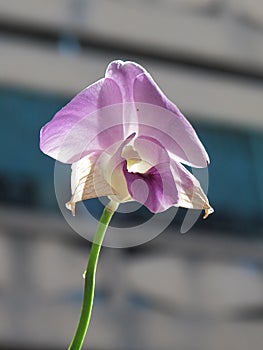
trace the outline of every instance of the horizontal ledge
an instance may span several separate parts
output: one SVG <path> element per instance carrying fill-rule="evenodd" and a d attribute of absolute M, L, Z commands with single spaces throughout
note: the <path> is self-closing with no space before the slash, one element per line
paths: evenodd
<path fill-rule="evenodd" d="M 38 43 L 53 45 L 57 47 L 60 41 L 64 39 L 74 39 L 82 49 L 92 49 L 101 54 L 107 53 L 119 56 L 140 57 L 143 59 L 149 59 L 156 62 L 173 65 L 189 70 L 199 70 L 210 73 L 217 74 L 249 81 L 256 81 L 263 84 L 263 66 L 248 64 L 248 62 L 244 62 L 226 57 L 218 57 L 180 48 L 175 45 L 161 49 L 152 43 L 144 43 L 138 41 L 127 40 L 123 38 L 115 38 L 114 35 L 93 32 L 92 30 L 86 31 L 74 27 L 69 30 L 57 25 L 44 25 L 26 21 L 3 17 L 0 16 L 0 33 L 13 37 L 18 40 L 29 39 Z"/>
<path fill-rule="evenodd" d="M 220 231 L 214 232 L 213 236 L 203 234 L 197 229 L 193 228 L 187 235 L 183 235 L 178 232 L 175 237 L 174 232 L 168 229 L 160 235 L 158 239 L 153 239 L 144 246 L 143 254 L 149 256 L 158 251 L 158 255 L 163 253 L 167 256 L 175 254 L 184 258 L 192 255 L 196 257 L 198 254 L 207 260 L 220 261 L 241 257 L 240 256 L 254 259 L 263 263 L 263 242 L 242 240 L 228 237 Z M 46 239 L 66 241 L 70 244 L 78 241 L 79 236 L 66 222 L 62 216 L 49 213 L 37 212 L 33 210 L 19 208 L 0 206 L 0 215 L 1 235 L 5 234 L 8 237 L 30 236 L 39 239 Z M 89 232 L 95 232 L 96 226 L 91 221 L 89 228 Z M 140 227 L 135 227 L 134 230 L 140 230 Z M 124 248 L 124 252 L 129 251 Z"/>
<path fill-rule="evenodd" d="M 262 108 L 263 84 L 243 82 L 237 78 L 222 76 L 196 70 L 187 70 L 157 61 L 148 59 L 138 58 L 138 62 L 145 66 L 165 93 L 173 101 L 178 104 L 182 111 L 193 120 L 195 118 L 212 123 L 263 129 Z M 15 87 L 50 92 L 71 97 L 86 86 L 102 77 L 106 67 L 110 61 L 119 58 L 125 59 L 125 57 L 117 57 L 108 51 L 103 54 L 93 50 L 74 52 L 62 52 L 53 46 L 34 43 L 27 41 L 12 40 L 2 36 L 0 45 L 1 51 L 1 63 L 4 68 L 0 72 L 0 84 Z"/>

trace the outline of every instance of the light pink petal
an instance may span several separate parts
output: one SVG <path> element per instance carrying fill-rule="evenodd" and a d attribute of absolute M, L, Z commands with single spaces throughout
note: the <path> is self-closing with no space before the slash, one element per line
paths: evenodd
<path fill-rule="evenodd" d="M 77 161 L 89 153 L 106 149 L 114 143 L 123 139 L 122 106 L 122 97 L 121 92 L 116 82 L 108 78 L 104 78 L 93 84 L 82 91 L 53 117 L 54 118 L 41 129 L 40 142 L 40 147 L 43 152 L 60 161 L 66 163 L 72 163 Z"/>
<path fill-rule="evenodd" d="M 123 165 L 125 161 L 122 156 L 122 152 L 125 146 L 134 139 L 136 133 L 133 133 L 118 145 L 118 147 L 113 150 L 109 149 L 109 151 L 102 154 L 98 161 L 98 165 L 100 169 L 102 169 L 104 176 L 106 180 L 114 190 L 115 196 L 110 196 L 110 200 L 111 199 L 118 202 L 124 202 L 131 199 L 127 188 L 127 184 L 123 172 Z"/>
<path fill-rule="evenodd" d="M 138 153 L 140 157 L 143 161 L 148 162 L 150 167 L 162 163 L 168 162 L 171 160 L 167 151 L 159 141 L 150 136 L 138 136 L 134 141 L 134 148 Z"/>
<path fill-rule="evenodd" d="M 174 180 L 178 191 L 178 201 L 175 206 L 196 209 L 201 209 L 205 210 L 207 216 L 214 211 L 210 205 L 207 197 L 203 191 L 199 182 L 183 165 L 171 159 L 171 167 L 173 175 Z"/>
<path fill-rule="evenodd" d="M 100 156 L 100 153 L 94 153 L 86 156 L 75 163 L 72 164 L 71 183 L 71 188 L 72 196 L 70 200 L 66 205 L 67 208 L 71 210 L 73 215 L 75 215 L 75 207 L 76 203 L 80 201 L 98 197 L 105 196 L 113 195 L 115 193 L 103 176 L 102 170 L 97 166 L 97 162 Z"/>
<path fill-rule="evenodd" d="M 163 93 L 148 73 L 143 73 L 135 78 L 133 91 L 138 115 L 139 131 L 139 135 L 148 135 L 156 139 L 170 152 L 180 161 L 186 164 L 197 167 L 206 167 L 209 162 L 209 158 L 205 150 L 196 133 L 191 125 L 182 114 L 175 104 L 172 103 Z"/>

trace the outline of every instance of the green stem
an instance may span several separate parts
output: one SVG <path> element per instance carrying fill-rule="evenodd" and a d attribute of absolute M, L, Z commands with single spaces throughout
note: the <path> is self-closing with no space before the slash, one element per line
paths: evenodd
<path fill-rule="evenodd" d="M 114 202 L 110 202 L 104 210 L 100 219 L 94 238 L 92 246 L 90 252 L 88 263 L 85 275 L 84 293 L 83 297 L 82 308 L 80 317 L 76 332 L 70 346 L 69 346 L 68 350 L 80 350 L 82 346 L 89 324 L 91 316 L 92 309 L 94 297 L 95 283 L 95 277 L 98 260 L 99 255 L 101 247 L 107 228 L 115 210 L 117 209 L 118 204 Z"/>

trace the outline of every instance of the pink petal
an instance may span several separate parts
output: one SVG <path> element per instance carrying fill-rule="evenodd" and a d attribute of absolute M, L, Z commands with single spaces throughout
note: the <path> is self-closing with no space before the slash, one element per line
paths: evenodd
<path fill-rule="evenodd" d="M 147 162 L 151 167 L 145 173 L 141 173 L 128 171 L 126 162 L 123 168 L 124 175 L 126 179 L 129 193 L 133 199 L 145 205 L 151 212 L 159 212 L 167 209 L 172 206 L 178 206 L 186 208 L 199 209 L 204 209 L 208 213 L 214 212 L 213 211 L 204 192 L 203 191 L 199 182 L 183 165 L 170 158 L 169 154 L 159 141 L 149 136 L 140 136 L 134 140 L 133 145 L 134 149 L 142 160 Z"/>
<path fill-rule="evenodd" d="M 139 124 L 139 135 L 149 135 L 160 141 L 165 148 L 169 151 L 180 161 L 186 164 L 197 167 L 206 167 L 209 161 L 209 158 L 205 150 L 196 133 L 191 125 L 182 114 L 175 104 L 174 104 L 166 97 L 153 80 L 148 73 L 143 73 L 136 77 L 134 84 L 134 101 L 136 102 Z"/>
<path fill-rule="evenodd" d="M 178 201 L 178 194 L 176 186 L 170 166 L 170 158 L 164 147 L 156 140 L 148 136 L 140 136 L 134 140 L 133 146 L 135 151 L 138 152 L 140 158 L 143 162 L 147 162 L 149 165 L 149 169 L 144 173 L 134 172 L 128 171 L 126 161 L 123 170 L 127 183 L 128 190 L 132 198 L 144 205 L 152 212 L 161 212 L 176 204 Z"/>
<path fill-rule="evenodd" d="M 120 60 L 117 60 L 110 63 L 106 71 L 105 76 L 112 79 L 117 83 L 120 88 L 124 102 L 133 102 L 133 86 L 135 78 L 142 73 L 146 72 L 144 68 L 137 64 L 133 62 L 128 61 L 124 62 Z"/>
<path fill-rule="evenodd" d="M 82 91 L 54 116 L 54 118 L 41 129 L 40 142 L 40 147 L 43 152 L 60 161 L 66 163 L 72 163 L 77 161 L 89 153 L 106 149 L 114 143 L 123 139 L 122 105 L 122 97 L 121 92 L 116 82 L 108 78 L 103 78 Z"/>
<path fill-rule="evenodd" d="M 146 206 L 152 213 L 160 212 L 164 211 L 174 205 L 178 202 L 178 195 L 176 187 L 170 167 L 170 163 L 165 162 L 149 169 L 145 174 L 128 172 L 127 168 L 125 163 L 123 169 L 124 175 L 126 179 L 129 193 L 133 199 Z"/>
<path fill-rule="evenodd" d="M 138 118 L 136 110 L 134 105 L 133 92 L 133 88 L 134 82 L 137 76 L 145 72 L 146 72 L 144 68 L 137 64 L 133 62 L 128 61 L 124 62 L 120 60 L 118 60 L 110 63 L 106 71 L 105 76 L 115 81 L 119 87 L 122 95 L 123 103 L 124 101 L 123 110 L 123 118 L 124 138 L 128 137 L 132 133 L 138 131 Z"/>

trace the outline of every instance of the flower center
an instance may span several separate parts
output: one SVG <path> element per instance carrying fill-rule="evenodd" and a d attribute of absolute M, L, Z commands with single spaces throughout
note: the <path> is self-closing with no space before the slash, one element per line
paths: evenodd
<path fill-rule="evenodd" d="M 142 174 L 148 171 L 152 166 L 150 163 L 142 159 L 141 158 L 139 154 L 131 145 L 128 145 L 123 148 L 121 156 L 126 160 L 127 164 L 127 169 L 129 172 L 138 173 L 142 173 Z"/>

